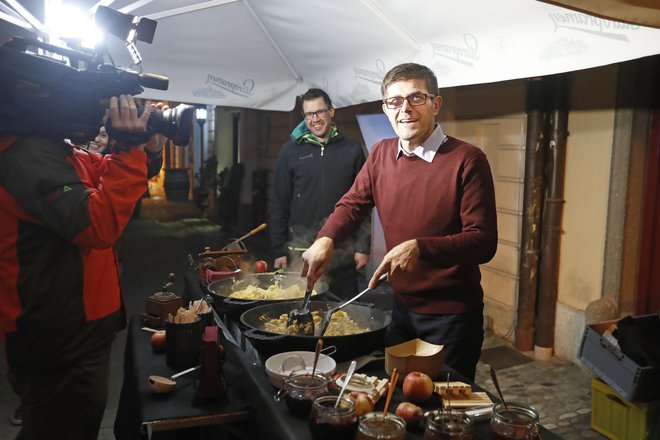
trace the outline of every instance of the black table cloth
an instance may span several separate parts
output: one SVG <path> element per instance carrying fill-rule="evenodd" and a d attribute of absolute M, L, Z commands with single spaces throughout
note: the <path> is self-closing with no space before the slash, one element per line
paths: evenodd
<path fill-rule="evenodd" d="M 147 379 L 150 374 L 169 376 L 175 373 L 165 363 L 165 355 L 152 353 L 149 342 L 151 334 L 142 330 L 138 316 L 133 316 L 130 322 L 126 347 L 125 374 L 115 426 L 115 435 L 118 440 L 135 439 L 141 438 L 141 426 L 151 423 L 154 430 L 160 422 L 188 420 L 192 423 L 227 422 L 249 418 L 249 423 L 240 424 L 241 434 L 248 438 L 280 439 L 284 440 L 297 439 L 305 440 L 312 439 L 307 420 L 291 415 L 284 401 L 274 401 L 277 390 L 269 381 L 260 359 L 245 353 L 233 337 L 223 321 L 218 320 L 218 324 L 223 331 L 226 359 L 223 369 L 227 396 L 216 402 L 208 402 L 200 406 L 193 406 L 195 393 L 194 376 L 177 378 L 176 391 L 167 395 L 155 395 L 149 388 Z M 205 293 L 194 273 L 190 272 L 186 277 L 185 301 L 202 298 Z M 387 377 L 382 360 L 369 364 L 359 372 L 383 378 Z M 474 422 L 474 439 L 490 439 L 489 421 Z M 393 412 L 398 404 L 405 400 L 400 385 L 395 388 L 389 411 Z M 463 376 L 447 368 L 440 374 L 444 381 L 449 374 L 449 380 L 469 383 Z M 434 394 L 430 401 L 421 406 L 426 410 L 440 408 L 440 398 Z M 408 430 L 407 438 L 416 440 L 423 438 L 423 430 Z M 543 440 L 553 440 L 559 438 L 542 427 Z M 382 411 L 385 401 L 382 397 L 375 408 Z M 472 384 L 474 391 L 484 391 L 478 385 Z M 498 400 L 491 395 L 494 402 Z"/>
<path fill-rule="evenodd" d="M 207 401 L 195 399 L 196 390 L 195 383 L 200 370 L 177 378 L 174 391 L 168 394 L 154 394 L 149 387 L 148 380 L 149 375 L 157 375 L 168 377 L 177 372 L 166 365 L 165 354 L 153 354 L 150 344 L 151 333 L 141 330 L 142 325 L 137 315 L 130 318 L 125 352 L 124 369 L 124 377 L 115 424 L 115 435 L 118 440 L 141 439 L 144 425 L 151 424 L 154 430 L 180 427 L 200 426 L 212 423 L 229 422 L 248 418 L 249 396 L 245 391 L 244 371 L 245 367 L 241 360 L 242 356 L 240 349 L 233 343 L 222 337 L 222 343 L 225 348 L 225 361 L 222 368 L 225 388 L 225 395 L 219 399 Z"/>
<path fill-rule="evenodd" d="M 250 425 L 252 438 L 283 439 L 281 440 L 299 439 L 303 440 L 312 439 L 307 420 L 291 415 L 284 401 L 277 402 L 273 398 L 277 390 L 270 382 L 262 364 L 252 356 L 245 356 L 240 356 L 245 368 L 244 385 L 246 390 L 250 393 L 251 415 L 253 421 Z M 206 294 L 194 273 L 190 272 L 185 277 L 186 285 L 184 299 L 188 296 L 190 300 L 198 299 Z M 391 299 L 381 290 L 368 295 L 364 300 L 386 310 L 391 307 Z M 388 377 L 384 369 L 383 360 L 367 364 L 360 372 L 366 374 L 384 378 Z M 489 421 L 479 421 L 474 423 L 475 439 L 491 439 Z M 394 392 L 390 405 L 389 412 L 393 413 L 398 404 L 406 400 L 403 394 L 399 383 Z M 450 381 L 470 382 L 460 374 L 446 367 L 440 375 L 444 381 L 448 376 Z M 426 410 L 440 408 L 440 399 L 438 395 L 434 394 L 430 401 L 421 406 Z M 407 432 L 407 439 L 422 439 L 423 435 L 422 427 Z M 542 427 L 541 431 L 543 440 L 552 440 L 560 438 Z M 375 408 L 382 411 L 385 403 L 385 398 L 381 398 Z M 474 391 L 484 391 L 481 387 L 471 382 Z M 495 403 L 500 400 L 488 393 Z M 235 322 L 228 322 L 230 326 L 237 327 Z M 232 319 L 231 315 L 226 315 L 225 319 Z"/>

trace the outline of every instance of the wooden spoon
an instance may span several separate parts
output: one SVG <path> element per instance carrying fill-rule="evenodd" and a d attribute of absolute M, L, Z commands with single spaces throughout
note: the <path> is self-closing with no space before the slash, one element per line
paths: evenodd
<path fill-rule="evenodd" d="M 151 375 L 148 377 L 150 389 L 156 393 L 162 394 L 171 392 L 176 384 L 176 381 L 173 380 L 176 378 L 194 371 L 200 369 L 201 365 L 196 366 L 175 374 L 168 378 L 163 376 Z"/>

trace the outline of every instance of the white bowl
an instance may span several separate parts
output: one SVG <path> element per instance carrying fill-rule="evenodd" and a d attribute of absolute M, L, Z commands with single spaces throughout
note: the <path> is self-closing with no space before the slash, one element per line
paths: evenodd
<path fill-rule="evenodd" d="M 268 358 L 265 363 L 265 370 L 271 382 L 275 387 L 280 388 L 284 387 L 284 379 L 288 377 L 291 372 L 303 368 L 303 362 L 305 369 L 311 373 L 313 367 L 315 352 L 307 351 L 290 351 L 276 354 Z M 330 377 L 335 373 L 336 367 L 336 361 L 328 355 L 320 354 L 316 369 L 316 371 Z"/>

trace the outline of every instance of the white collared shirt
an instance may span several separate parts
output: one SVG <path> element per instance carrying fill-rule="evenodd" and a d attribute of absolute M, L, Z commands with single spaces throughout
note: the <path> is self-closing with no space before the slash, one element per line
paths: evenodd
<path fill-rule="evenodd" d="M 431 136 L 427 139 L 419 146 L 417 147 L 410 153 L 404 150 L 402 146 L 401 139 L 398 140 L 397 160 L 403 155 L 411 156 L 415 155 L 427 162 L 431 164 L 439 148 L 447 140 L 447 136 L 444 133 L 440 125 L 441 124 L 436 124 L 435 128 Z"/>

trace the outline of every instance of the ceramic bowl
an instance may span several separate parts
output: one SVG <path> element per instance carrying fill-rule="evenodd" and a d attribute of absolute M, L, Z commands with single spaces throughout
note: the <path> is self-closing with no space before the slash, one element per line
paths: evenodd
<path fill-rule="evenodd" d="M 288 377 L 290 373 L 303 368 L 311 372 L 313 366 L 315 353 L 310 351 L 290 351 L 276 354 L 268 358 L 265 363 L 265 369 L 271 383 L 278 388 L 282 388 L 284 384 L 284 379 Z M 317 371 L 329 377 L 335 373 L 336 367 L 336 361 L 328 355 L 320 354 L 317 366 Z"/>

